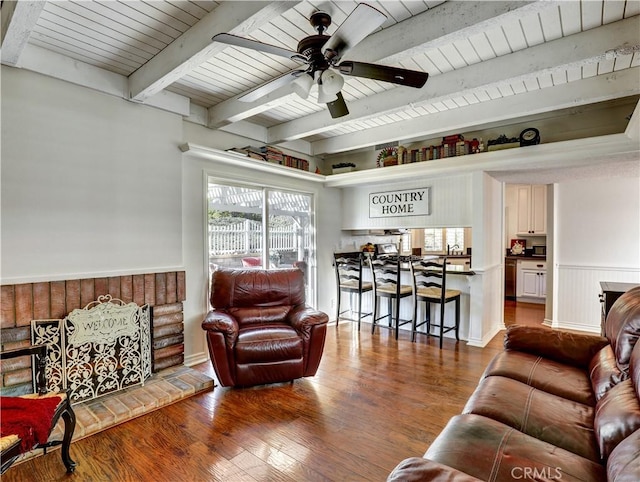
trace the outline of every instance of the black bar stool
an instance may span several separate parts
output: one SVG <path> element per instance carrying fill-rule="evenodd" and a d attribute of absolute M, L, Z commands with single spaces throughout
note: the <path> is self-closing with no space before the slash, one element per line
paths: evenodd
<path fill-rule="evenodd" d="M 360 324 L 362 317 L 371 316 L 372 312 L 362 314 L 362 294 L 373 290 L 373 283 L 368 281 L 363 281 L 363 256 L 360 252 L 357 256 L 334 253 L 334 263 L 338 290 L 337 291 L 337 307 L 336 324 L 339 324 L 340 315 L 348 311 L 353 312 L 353 295 L 357 295 L 358 311 L 358 316 L 356 320 L 349 318 L 349 321 L 357 321 L 358 325 L 358 330 L 360 330 Z M 341 305 L 341 294 L 343 291 L 349 294 L 350 297 L 349 310 L 340 311 Z"/>
<path fill-rule="evenodd" d="M 433 261 L 422 260 L 410 263 L 413 281 L 414 305 L 414 310 L 412 330 L 412 341 L 415 341 L 416 332 L 439 337 L 439 347 L 442 348 L 444 334 L 455 329 L 455 338 L 459 341 L 460 305 L 461 290 L 446 290 L 446 257 L 442 265 Z M 455 325 L 445 325 L 445 305 L 451 301 L 455 302 Z M 433 323 L 431 319 L 431 303 L 439 303 L 440 310 L 439 324 Z M 417 319 L 417 310 L 419 302 L 424 302 L 426 306 L 425 319 L 418 324 Z M 439 333 L 435 334 L 431 333 L 431 327 L 439 328 Z M 426 324 L 426 332 L 421 332 L 416 329 Z"/>
<path fill-rule="evenodd" d="M 404 320 L 400 319 L 400 299 L 411 296 L 413 290 L 411 285 L 401 284 L 401 268 L 400 257 L 396 256 L 392 257 L 380 257 L 375 260 L 368 259 L 373 276 L 374 296 L 374 311 L 372 323 L 372 335 L 374 332 L 378 321 L 388 317 L 388 328 L 395 329 L 395 338 L 398 339 L 399 331 L 399 327 L 412 322 L 412 320 Z M 378 317 L 378 306 L 380 298 L 386 298 L 388 302 L 388 314 Z"/>

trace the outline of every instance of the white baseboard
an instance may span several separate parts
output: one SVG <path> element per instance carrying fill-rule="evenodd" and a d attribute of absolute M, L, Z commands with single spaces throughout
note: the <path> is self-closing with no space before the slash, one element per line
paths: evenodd
<path fill-rule="evenodd" d="M 505 330 L 505 326 L 502 324 L 494 326 L 494 328 L 486 334 L 480 339 L 469 339 L 467 343 L 468 345 L 483 348 L 497 335 L 500 331 Z"/>
<path fill-rule="evenodd" d="M 553 328 L 570 330 L 573 331 L 578 331 L 597 334 L 599 335 L 601 333 L 601 329 L 600 325 L 596 326 L 589 324 L 573 322 L 565 321 L 560 321 L 553 325 L 552 326 Z"/>
<path fill-rule="evenodd" d="M 184 365 L 189 367 L 195 365 L 205 362 L 209 360 L 209 356 L 207 352 L 201 352 L 199 353 L 193 354 L 186 357 L 185 356 Z"/>

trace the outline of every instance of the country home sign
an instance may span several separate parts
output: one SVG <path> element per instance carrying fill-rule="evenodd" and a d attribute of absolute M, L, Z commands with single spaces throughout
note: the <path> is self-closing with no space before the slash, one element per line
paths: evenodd
<path fill-rule="evenodd" d="M 369 217 L 372 218 L 425 215 L 429 215 L 430 211 L 429 192 L 430 188 L 416 188 L 414 189 L 384 192 L 369 193 Z"/>

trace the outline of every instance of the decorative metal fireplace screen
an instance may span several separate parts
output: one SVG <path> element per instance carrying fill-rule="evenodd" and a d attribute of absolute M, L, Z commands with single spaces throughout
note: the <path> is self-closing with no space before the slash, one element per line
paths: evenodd
<path fill-rule="evenodd" d="M 148 305 L 140 306 L 134 303 L 126 303 L 106 295 L 80 309 L 74 309 L 64 320 L 32 320 L 32 343 L 49 345 L 46 370 L 49 390 L 69 390 L 72 403 L 90 400 L 135 385 L 143 384 L 152 374 L 152 354 L 150 309 Z"/>

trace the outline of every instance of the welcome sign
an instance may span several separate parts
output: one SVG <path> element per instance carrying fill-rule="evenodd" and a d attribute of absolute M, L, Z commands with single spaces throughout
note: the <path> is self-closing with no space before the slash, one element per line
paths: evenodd
<path fill-rule="evenodd" d="M 417 188 L 413 189 L 385 192 L 369 193 L 369 218 L 391 217 L 406 216 L 430 215 L 429 188 Z"/>

